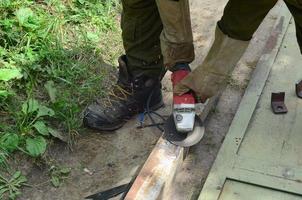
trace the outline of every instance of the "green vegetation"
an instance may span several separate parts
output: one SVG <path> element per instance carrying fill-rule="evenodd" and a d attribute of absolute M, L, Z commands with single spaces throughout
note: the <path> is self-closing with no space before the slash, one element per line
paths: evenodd
<path fill-rule="evenodd" d="M 70 168 L 58 166 L 52 165 L 54 166 L 51 166 L 49 171 L 50 171 L 51 182 L 54 187 L 59 187 L 62 183 L 68 176 L 71 170 Z"/>
<path fill-rule="evenodd" d="M 1 173 L 6 175 L 0 176 L 0 198 L 7 197 L 14 200 L 19 193 L 19 188 L 26 182 L 26 178 L 19 172 L 12 172 L 8 163 L 14 152 L 18 151 L 27 156 L 39 158 L 45 153 L 49 143 L 54 137 L 70 143 L 81 127 L 81 111 L 92 99 L 105 93 L 104 86 L 107 75 L 112 69 L 106 63 L 114 65 L 117 58 L 122 53 L 119 25 L 120 4 L 118 0 L 12 0 L 0 0 L 0 131 L 0 157 Z M 51 168 L 50 173 L 52 184 L 57 187 L 69 172 L 65 169 Z"/>
<path fill-rule="evenodd" d="M 25 185 L 26 181 L 27 181 L 26 177 L 22 175 L 20 171 L 16 171 L 11 177 L 12 178 L 6 178 L 0 175 L 0 196 L 2 200 L 4 196 L 7 193 L 9 199 L 15 199 L 19 194 L 20 196 L 20 187 Z"/>

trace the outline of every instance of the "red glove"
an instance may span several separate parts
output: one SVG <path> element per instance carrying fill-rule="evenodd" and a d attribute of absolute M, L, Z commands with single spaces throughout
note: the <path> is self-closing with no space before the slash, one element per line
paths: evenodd
<path fill-rule="evenodd" d="M 180 96 L 173 94 L 173 104 L 194 104 L 196 103 L 195 100 L 193 93 L 194 92 L 189 92 Z M 171 76 L 171 79 L 173 87 L 178 83 L 185 77 L 190 73 L 190 71 L 184 70 L 180 70 L 173 72 Z"/>

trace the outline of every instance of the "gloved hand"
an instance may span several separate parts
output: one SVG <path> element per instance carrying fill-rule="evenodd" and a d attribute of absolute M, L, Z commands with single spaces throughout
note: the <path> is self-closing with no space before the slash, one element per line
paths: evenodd
<path fill-rule="evenodd" d="M 174 93 L 173 96 L 173 115 L 176 128 L 178 132 L 188 132 L 192 131 L 194 127 L 195 115 L 195 103 L 196 103 L 193 91 L 189 91 L 185 93 L 180 95 Z M 173 88 L 190 73 L 190 71 L 185 69 L 180 69 L 180 70 L 173 71 L 171 78 Z"/>

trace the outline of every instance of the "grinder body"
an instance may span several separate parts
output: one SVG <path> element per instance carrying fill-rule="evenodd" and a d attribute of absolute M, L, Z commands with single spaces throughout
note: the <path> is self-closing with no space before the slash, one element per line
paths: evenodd
<path fill-rule="evenodd" d="M 164 126 L 165 131 L 164 132 L 164 136 L 167 140 L 176 145 L 184 147 L 189 147 L 194 145 L 198 143 L 202 138 L 204 134 L 204 129 L 203 124 L 200 118 L 196 114 L 195 106 L 196 102 L 193 91 L 190 91 L 182 95 L 173 94 L 173 99 L 172 114 L 167 120 Z M 171 79 L 173 87 L 178 83 L 185 77 L 190 73 L 190 71 L 181 69 L 182 70 L 177 70 L 172 72 Z"/>
<path fill-rule="evenodd" d="M 194 92 L 189 92 L 179 96 L 180 95 L 173 94 L 173 116 L 175 125 L 178 132 L 182 133 L 186 133 L 192 131 L 193 131 L 195 118 L 195 99 L 193 93 Z M 179 82 L 186 76 L 190 73 L 186 70 L 179 70 L 175 72 L 173 72 L 171 80 L 172 80 L 173 87 Z"/>

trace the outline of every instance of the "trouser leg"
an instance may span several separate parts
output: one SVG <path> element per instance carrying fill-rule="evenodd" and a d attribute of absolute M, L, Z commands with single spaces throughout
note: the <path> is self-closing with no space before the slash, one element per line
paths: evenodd
<path fill-rule="evenodd" d="M 167 68 L 173 67 L 177 63 L 191 63 L 194 59 L 194 52 L 193 39 L 191 25 L 189 5 L 189 1 L 187 0 L 171 1 L 173 0 L 156 0 L 160 15 L 163 25 L 163 30 L 160 37 L 161 41 L 161 45 L 162 53 L 164 57 L 164 63 Z"/>
<path fill-rule="evenodd" d="M 296 27 L 296 33 L 298 44 L 300 48 L 301 53 L 302 55 L 302 0 L 285 0 L 285 2 L 290 11 L 294 18 Z"/>
<path fill-rule="evenodd" d="M 160 43 L 160 34 L 162 31 L 162 23 L 159 14 L 157 6 L 155 0 L 122 0 L 123 10 L 121 22 L 122 34 L 123 42 L 125 51 L 127 58 L 127 62 L 128 68 L 131 73 L 140 73 L 142 72 L 149 75 L 154 75 L 158 76 L 163 70 L 162 56 L 161 52 Z"/>
<path fill-rule="evenodd" d="M 222 32 L 230 37 L 234 39 L 241 40 L 250 40 L 257 29 L 267 14 L 271 9 L 277 2 L 277 0 L 229 0 L 224 10 L 224 14 L 218 24 Z"/>
<path fill-rule="evenodd" d="M 240 59 L 249 43 L 249 41 L 271 8 L 276 4 L 277 0 L 230 0 L 225 8 L 223 17 L 218 23 L 215 36 L 215 40 L 207 56 L 202 64 L 200 65 L 188 76 L 179 84 L 175 88 L 174 92 L 178 94 L 182 94 L 190 89 L 192 89 L 200 97 L 202 101 L 217 94 L 218 91 L 226 85 L 227 79 L 233 70 L 236 64 Z"/>

